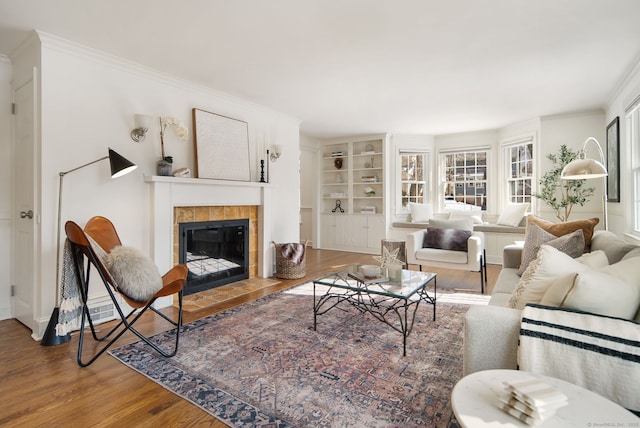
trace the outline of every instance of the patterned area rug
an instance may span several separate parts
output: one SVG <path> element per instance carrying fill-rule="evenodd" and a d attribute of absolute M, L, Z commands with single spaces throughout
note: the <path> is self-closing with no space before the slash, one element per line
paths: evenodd
<path fill-rule="evenodd" d="M 313 298 L 308 286 L 303 285 L 290 290 L 274 294 L 186 325 L 176 357 L 165 359 L 140 342 L 109 351 L 117 359 L 231 426 L 238 427 L 359 427 L 456 426 L 449 403 L 451 389 L 462 373 L 462 338 L 463 316 L 470 304 L 486 303 L 476 298 L 466 304 L 452 303 L 451 294 L 438 292 L 437 320 L 432 322 L 432 305 L 420 305 L 415 326 L 407 341 L 407 356 L 402 358 L 402 335 L 389 327 L 347 305 L 337 307 L 318 318 L 318 331 L 313 331 Z M 164 333 L 154 336 L 159 344 L 168 339 Z"/>

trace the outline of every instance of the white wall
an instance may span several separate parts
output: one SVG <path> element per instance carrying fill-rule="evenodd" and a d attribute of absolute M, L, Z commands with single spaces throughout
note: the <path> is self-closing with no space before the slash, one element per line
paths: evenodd
<path fill-rule="evenodd" d="M 546 157 L 550 153 L 557 154 L 562 144 L 577 152 L 582 146 L 585 140 L 590 137 L 594 137 L 602 144 L 605 140 L 605 118 L 604 111 L 595 111 L 570 114 L 541 117 L 540 134 L 540 148 L 538 167 L 538 178 L 551 168 L 552 164 Z M 587 186 L 596 188 L 594 194 L 584 207 L 576 206 L 572 210 L 569 220 L 573 220 L 597 217 L 601 220 L 597 228 L 602 229 L 604 225 L 602 204 L 603 192 L 603 182 L 600 178 L 587 181 Z M 538 206 L 538 215 L 551 221 L 560 222 L 553 211 L 547 204 L 540 202 Z M 591 143 L 586 147 L 586 155 L 598 159 L 599 154 L 595 145 Z M 537 191 L 539 186 L 535 186 Z"/>
<path fill-rule="evenodd" d="M 633 220 L 633 187 L 631 170 L 632 166 L 632 148 L 627 133 L 627 120 L 625 110 L 635 100 L 640 96 L 640 61 L 638 61 L 618 87 L 607 107 L 605 123 L 609 124 L 615 117 L 619 117 L 620 133 L 620 203 L 608 203 L 609 221 L 609 229 L 619 234 L 632 232 L 634 227 Z"/>
<path fill-rule="evenodd" d="M 11 230 L 11 212 L 12 196 L 11 189 L 12 183 L 11 156 L 11 89 L 10 84 L 12 73 L 11 63 L 7 57 L 0 55 L 0 320 L 12 318 L 10 290 L 12 275 L 11 256 L 10 258 L 12 237 Z"/>
<path fill-rule="evenodd" d="M 319 160 L 318 162 L 320 140 L 312 137 L 300 135 L 300 172 L 301 176 L 300 189 L 301 212 L 300 213 L 300 240 L 310 240 L 309 246 L 317 242 L 317 227 L 316 222 L 317 198 L 319 174 L 318 170 Z"/>
<path fill-rule="evenodd" d="M 41 284 L 35 285 L 41 306 L 36 314 L 36 322 L 46 323 L 55 301 L 55 290 L 50 285 L 55 275 L 55 250 L 58 173 L 105 156 L 108 146 L 140 166 L 136 171 L 118 179 L 109 179 L 108 162 L 104 161 L 65 176 L 62 219 L 84 224 L 92 215 L 105 215 L 113 220 L 123 241 L 146 252 L 150 252 L 150 186 L 143 181 L 143 175 L 155 175 L 155 163 L 160 157 L 159 129 L 157 124 L 152 125 L 145 140 L 140 143 L 133 142 L 128 135 L 134 126 L 133 114 L 139 113 L 157 117 L 174 115 L 188 125 L 190 137 L 187 142 L 180 141 L 170 133 L 165 138 L 166 155 L 173 155 L 175 168 L 185 166 L 194 171 L 195 157 L 192 135 L 191 110 L 197 108 L 246 121 L 249 126 L 249 140 L 252 181 L 259 181 L 259 160 L 266 157 L 266 149 L 275 144 L 281 145 L 283 154 L 277 162 L 270 164 L 270 180 L 273 191 L 271 235 L 278 242 L 298 241 L 299 235 L 298 223 L 300 183 L 299 170 L 299 121 L 274 111 L 213 90 L 44 34 L 39 34 L 42 44 L 42 169 L 41 173 L 42 235 Z"/>

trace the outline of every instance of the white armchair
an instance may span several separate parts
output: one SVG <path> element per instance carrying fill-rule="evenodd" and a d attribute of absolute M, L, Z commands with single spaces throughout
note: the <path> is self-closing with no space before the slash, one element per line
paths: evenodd
<path fill-rule="evenodd" d="M 423 248 L 423 243 L 428 232 L 428 229 L 422 229 L 408 235 L 407 240 L 407 264 L 418 265 L 421 271 L 423 266 L 429 266 L 450 269 L 473 271 L 480 273 L 480 285 L 481 291 L 484 295 L 484 285 L 487 278 L 486 263 L 485 238 L 482 232 L 474 231 L 467 241 L 467 251 L 457 251 L 434 248 Z"/>

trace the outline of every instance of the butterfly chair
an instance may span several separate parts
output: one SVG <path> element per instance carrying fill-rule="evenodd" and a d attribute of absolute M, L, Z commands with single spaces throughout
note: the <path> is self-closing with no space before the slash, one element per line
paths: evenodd
<path fill-rule="evenodd" d="M 186 281 L 188 270 L 186 266 L 182 264 L 175 266 L 162 277 L 162 288 L 146 301 L 138 301 L 125 294 L 114 279 L 101 258 L 100 250 L 93 247 L 92 241 L 97 244 L 108 254 L 116 247 L 122 244 L 111 221 L 106 218 L 98 216 L 90 219 L 84 230 L 74 222 L 68 221 L 65 225 L 66 234 L 70 242 L 79 288 L 82 307 L 82 311 L 77 358 L 78 363 L 82 368 L 90 365 L 127 331 L 131 331 L 143 341 L 165 357 L 173 357 L 177 352 L 182 321 L 183 289 Z M 103 336 L 99 337 L 95 328 L 88 305 L 88 291 L 91 268 L 96 270 L 107 290 L 116 311 L 120 318 L 120 322 Z M 166 350 L 162 349 L 139 331 L 133 325 L 150 309 L 175 327 L 175 341 L 171 349 Z M 177 293 L 179 304 L 177 322 L 157 310 L 152 306 L 158 297 L 170 296 Z M 85 319 L 87 321 L 94 339 L 99 342 L 109 341 L 103 346 L 87 361 L 82 360 L 83 352 L 85 325 Z M 133 309 L 126 315 L 119 302 L 118 295 Z"/>

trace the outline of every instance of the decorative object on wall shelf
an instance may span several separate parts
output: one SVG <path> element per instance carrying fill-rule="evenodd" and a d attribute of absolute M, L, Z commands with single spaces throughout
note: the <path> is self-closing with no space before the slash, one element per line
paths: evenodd
<path fill-rule="evenodd" d="M 362 183 L 371 182 L 373 183 L 378 182 L 378 177 L 376 176 L 366 175 L 368 176 L 362 176 L 361 178 Z"/>
<path fill-rule="evenodd" d="M 134 115 L 135 123 L 136 128 L 133 129 L 130 134 L 132 140 L 136 142 L 140 142 L 144 140 L 149 128 L 151 121 L 152 117 L 147 115 L 137 114 Z"/>
<path fill-rule="evenodd" d="M 334 160 L 334 164 L 335 168 L 340 169 L 342 168 L 343 164 L 343 159 L 339 157 Z"/>
<path fill-rule="evenodd" d="M 360 210 L 361 214 L 376 214 L 377 211 L 375 206 L 361 206 L 361 208 Z"/>
<path fill-rule="evenodd" d="M 173 157 L 165 155 L 164 138 L 167 128 L 169 127 L 173 128 L 175 133 L 180 140 L 186 140 L 188 135 L 188 130 L 184 124 L 176 118 L 172 116 L 165 117 L 160 117 L 160 130 L 161 152 L 161 158 L 157 163 L 157 174 L 160 176 L 172 176 Z"/>
<path fill-rule="evenodd" d="M 371 144 L 367 144 L 365 149 L 367 153 L 368 152 L 374 152 L 374 150 L 375 150 L 373 145 Z"/>
<path fill-rule="evenodd" d="M 171 176 L 172 174 L 172 157 L 165 157 L 165 159 L 161 159 L 157 161 L 157 175 L 160 176 Z"/>
<path fill-rule="evenodd" d="M 370 197 L 375 196 L 376 194 L 375 190 L 371 187 L 367 186 L 366 188 L 365 186 L 364 192 L 365 196 Z"/>
<path fill-rule="evenodd" d="M 265 178 L 265 173 L 264 169 L 265 163 L 264 159 L 261 159 L 260 162 L 260 182 L 262 183 L 266 183 Z"/>
<path fill-rule="evenodd" d="M 607 184 L 607 202 L 620 202 L 620 177 L 619 172 L 620 168 L 619 137 L 619 117 L 616 117 L 606 128 L 607 145 L 606 148 L 607 152 L 606 161 L 607 159 L 606 165 L 608 173 Z"/>
<path fill-rule="evenodd" d="M 249 154 L 248 123 L 241 120 L 231 118 L 194 108 L 192 111 L 195 141 L 196 161 L 196 177 L 201 178 L 242 181 L 251 181 Z M 269 174 L 267 169 L 267 183 L 269 180 Z"/>
<path fill-rule="evenodd" d="M 344 182 L 344 178 L 343 178 L 342 174 L 337 174 L 335 178 L 335 182 L 338 184 L 340 184 Z"/>
<path fill-rule="evenodd" d="M 345 212 L 343 208 L 341 206 L 341 200 L 336 200 L 335 204 L 335 208 L 331 211 L 334 213 L 338 213 L 336 212 L 343 213 Z"/>
<path fill-rule="evenodd" d="M 174 177 L 186 178 L 190 178 L 191 176 L 191 170 L 188 168 L 178 168 L 173 174 Z"/>

